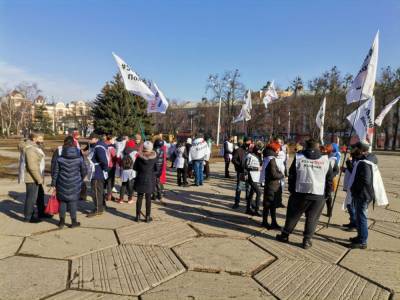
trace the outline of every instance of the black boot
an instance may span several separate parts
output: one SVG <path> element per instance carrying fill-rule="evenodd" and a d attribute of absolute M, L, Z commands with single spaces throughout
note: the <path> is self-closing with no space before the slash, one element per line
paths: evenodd
<path fill-rule="evenodd" d="M 70 227 L 71 228 L 75 228 L 80 226 L 81 225 L 79 221 L 78 223 L 76 218 L 72 218 L 71 221 L 72 219 L 72 223 Z"/>
<path fill-rule="evenodd" d="M 60 220 L 58 224 L 59 229 L 62 229 L 65 225 L 65 218 L 61 217 L 60 216 Z"/>
<path fill-rule="evenodd" d="M 153 219 L 149 216 L 146 216 L 145 221 L 146 223 L 150 223 L 152 220 Z"/>
<path fill-rule="evenodd" d="M 259 210 L 257 206 L 253 212 L 253 216 L 256 216 L 261 217 L 261 213 L 260 215 Z"/>
<path fill-rule="evenodd" d="M 271 229 L 274 229 L 281 230 L 281 226 L 278 225 L 276 218 L 276 208 L 271 208 Z"/>
<path fill-rule="evenodd" d="M 239 202 L 236 202 L 235 200 L 234 206 L 233 204 L 232 208 L 235 209 L 239 208 Z"/>
<path fill-rule="evenodd" d="M 277 240 L 284 243 L 288 243 L 289 241 L 289 235 L 283 232 L 281 234 L 277 234 L 276 236 L 276 240 Z"/>
<path fill-rule="evenodd" d="M 304 238 L 303 240 L 302 247 L 306 250 L 312 247 L 312 244 L 311 239 L 307 238 Z"/>

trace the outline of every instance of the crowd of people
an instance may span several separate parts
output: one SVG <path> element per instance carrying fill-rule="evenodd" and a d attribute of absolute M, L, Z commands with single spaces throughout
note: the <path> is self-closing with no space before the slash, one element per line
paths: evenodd
<path fill-rule="evenodd" d="M 170 160 L 176 172 L 178 186 L 185 187 L 189 185 L 188 178 L 193 178 L 194 186 L 201 186 L 210 175 L 211 144 L 200 135 L 193 140 L 189 138 L 170 143 L 164 142 L 162 134 L 155 135 L 152 140 L 143 141 L 141 135 L 118 137 L 91 133 L 87 146 L 82 147 L 79 142 L 79 133 L 75 133 L 66 137 L 63 144 L 54 151 L 51 164 L 51 194 L 55 195 L 60 203 L 60 220 L 58 225 L 61 229 L 65 225 L 66 211 L 70 213 L 72 227 L 80 226 L 77 217 L 78 200 L 86 200 L 86 182 L 90 181 L 93 209 L 86 217 L 95 217 L 101 215 L 107 207 L 107 201 L 133 204 L 134 193 L 137 193 L 135 221 L 140 222 L 143 198 L 145 200 L 145 222 L 151 222 L 151 201 L 162 201 L 166 179 L 167 160 Z M 312 238 L 325 205 L 327 206 L 327 216 L 332 217 L 333 201 L 332 193 L 337 189 L 341 157 L 338 143 L 323 145 L 312 139 L 306 141 L 304 145 L 296 144 L 293 161 L 289 168 L 289 148 L 283 138 L 275 137 L 267 142 L 257 141 L 247 138 L 238 141 L 233 137 L 224 142 L 221 154 L 225 162 L 225 178 L 230 179 L 230 164 L 232 163 L 236 172 L 236 184 L 233 209 L 239 208 L 242 191 L 245 195 L 246 205 L 245 214 L 262 217 L 261 225 L 269 230 L 280 230 L 275 239 L 287 243 L 291 234 L 304 213 L 305 223 L 303 237 L 303 246 L 306 250 L 312 246 Z M 359 142 L 351 147 L 351 159 L 346 161 L 344 187 L 348 194 L 345 204 L 351 221 L 343 226 L 350 230 L 357 230 L 357 236 L 351 239 L 352 247 L 363 249 L 367 247 L 368 230 L 367 223 L 367 205 L 374 200 L 373 179 L 373 165 L 377 164 L 377 158 L 369 152 L 369 145 L 364 142 Z M 42 148 L 43 135 L 39 133 L 32 133 L 27 141 L 20 143 L 20 180 L 26 183 L 26 197 L 24 209 L 25 222 L 35 223 L 52 216 L 45 214 L 44 187 L 45 154 Z M 277 223 L 276 208 L 285 207 L 282 201 L 282 194 L 285 189 L 286 177 L 290 196 L 287 204 L 285 225 L 282 227 Z M 118 199 L 114 198 L 116 177 L 121 181 Z M 37 203 L 38 217 L 34 216 L 34 203 Z"/>

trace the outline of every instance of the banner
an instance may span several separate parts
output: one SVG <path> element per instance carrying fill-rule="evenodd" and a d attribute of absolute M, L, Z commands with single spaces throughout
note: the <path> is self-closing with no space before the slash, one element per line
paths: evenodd
<path fill-rule="evenodd" d="M 324 121 L 325 117 L 326 101 L 326 97 L 324 97 L 323 101 L 317 115 L 316 120 L 316 124 L 319 129 L 320 127 L 320 140 L 323 145 L 324 131 Z"/>
<path fill-rule="evenodd" d="M 272 81 L 269 86 L 263 99 L 263 103 L 264 103 L 266 110 L 268 106 L 273 100 L 275 100 L 279 98 L 274 86 L 274 81 Z"/>
<path fill-rule="evenodd" d="M 249 111 L 251 111 L 252 107 L 251 92 L 251 90 L 248 90 L 247 92 L 244 101 L 245 99 L 245 104 L 246 104 Z"/>
<path fill-rule="evenodd" d="M 363 63 L 361 68 L 356 77 L 353 81 L 351 86 L 346 95 L 347 104 L 348 104 L 362 100 L 366 100 L 372 98 L 374 88 L 375 84 L 378 60 L 379 40 L 379 30 L 376 34 L 373 44 L 368 53 Z"/>
<path fill-rule="evenodd" d="M 207 158 L 207 157 L 210 153 L 210 150 L 206 141 L 202 138 L 198 138 L 193 141 L 192 146 L 189 153 L 190 157 L 189 161 L 196 160 L 201 160 Z"/>
<path fill-rule="evenodd" d="M 365 102 L 355 111 L 348 116 L 347 115 L 347 120 L 351 123 L 360 140 L 367 140 L 371 145 L 373 141 L 374 123 L 375 100 L 373 96 L 372 98 Z"/>
<path fill-rule="evenodd" d="M 130 91 L 130 92 L 143 98 L 148 102 L 153 100 L 155 96 L 153 92 L 149 88 L 129 66 L 119 57 L 114 53 L 112 53 L 116 61 L 123 79 L 126 90 Z"/>
<path fill-rule="evenodd" d="M 150 84 L 150 90 L 154 93 L 155 97 L 150 101 L 148 103 L 147 112 L 150 113 L 160 113 L 165 114 L 169 104 L 166 98 L 162 92 L 159 89 L 155 82 L 151 81 Z"/>
<path fill-rule="evenodd" d="M 396 103 L 400 100 L 400 96 L 393 100 L 388 104 L 386 105 L 377 118 L 376 117 L 375 123 L 377 126 L 381 126 L 383 120 L 386 115 Z"/>

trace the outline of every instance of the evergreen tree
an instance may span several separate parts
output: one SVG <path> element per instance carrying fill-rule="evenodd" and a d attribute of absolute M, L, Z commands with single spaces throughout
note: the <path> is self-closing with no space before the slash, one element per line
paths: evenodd
<path fill-rule="evenodd" d="M 47 133 L 47 134 L 52 133 L 52 123 L 50 118 L 48 114 L 46 106 L 43 104 L 44 105 L 36 106 L 35 108 L 33 124 L 33 130 L 36 131 L 40 132 Z"/>
<path fill-rule="evenodd" d="M 118 73 L 111 82 L 107 82 L 103 88 L 100 94 L 97 95 L 92 112 L 94 120 L 94 127 L 96 132 L 102 134 L 111 134 L 116 136 L 127 135 L 131 136 L 132 135 L 139 132 L 147 135 L 151 133 L 153 127 L 152 118 L 146 113 L 147 105 L 146 101 L 144 99 L 129 92 L 125 88 L 121 75 Z"/>

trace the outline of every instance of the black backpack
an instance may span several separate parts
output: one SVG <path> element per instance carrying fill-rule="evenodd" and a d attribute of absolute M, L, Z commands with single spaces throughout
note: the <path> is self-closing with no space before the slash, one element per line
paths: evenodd
<path fill-rule="evenodd" d="M 124 170 L 128 170 L 133 168 L 133 160 L 131 156 L 132 155 L 126 154 L 123 158 L 122 163 L 122 167 Z"/>

